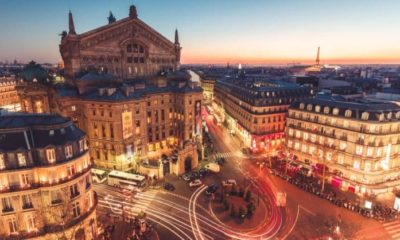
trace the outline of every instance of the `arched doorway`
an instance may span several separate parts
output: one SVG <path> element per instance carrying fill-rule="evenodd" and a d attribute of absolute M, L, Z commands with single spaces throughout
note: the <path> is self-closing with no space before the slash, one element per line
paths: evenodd
<path fill-rule="evenodd" d="M 185 159 L 184 164 L 185 168 L 185 172 L 190 172 L 192 169 L 192 158 L 191 156 L 187 156 Z"/>

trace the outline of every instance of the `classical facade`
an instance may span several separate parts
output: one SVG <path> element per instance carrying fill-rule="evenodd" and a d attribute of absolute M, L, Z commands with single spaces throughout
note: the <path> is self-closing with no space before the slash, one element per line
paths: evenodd
<path fill-rule="evenodd" d="M 137 18 L 136 8 L 131 5 L 129 18 L 117 21 L 110 15 L 110 24 L 80 35 L 76 35 L 71 13 L 69 33 L 64 34 L 60 48 L 65 66 L 66 84 L 54 84 L 44 79 L 33 77 L 26 77 L 17 89 L 20 95 L 23 109 L 28 112 L 55 112 L 72 119 L 75 124 L 86 132 L 90 146 L 90 155 L 97 168 L 150 172 L 144 169 L 158 164 L 162 155 L 171 156 L 174 149 L 184 149 L 183 144 L 190 141 L 196 146 L 193 150 L 194 161 L 190 168 L 197 168 L 197 147 L 201 133 L 201 118 L 202 90 L 199 83 L 192 82 L 189 73 L 175 70 L 179 67 L 180 47 L 177 32 L 175 38 L 175 43 L 170 42 Z M 180 174 L 186 170 L 173 171 L 174 167 L 165 167 L 162 172 Z M 35 71 L 35 74 L 27 74 L 34 69 L 26 67 L 27 76 L 33 76 L 41 71 Z M 87 58 L 92 59 L 86 63 Z"/>
<path fill-rule="evenodd" d="M 175 32 L 175 41 L 172 42 L 157 32 L 145 23 L 139 19 L 135 6 L 130 6 L 128 17 L 117 21 L 114 16 L 110 13 L 109 24 L 87 32 L 79 34 L 76 34 L 72 13 L 69 13 L 69 32 L 64 31 L 60 47 L 60 52 L 64 62 L 66 77 L 72 78 L 92 68 L 105 73 L 110 73 L 122 79 L 132 79 L 145 76 L 154 75 L 162 71 L 170 70 L 175 70 L 179 69 L 181 49 L 177 29 Z"/>
<path fill-rule="evenodd" d="M 8 114 L 0 117 L 0 198 L 1 202 L 0 225 L 0 239 L 96 239 L 96 209 L 97 201 L 95 193 L 92 189 L 92 182 L 90 173 L 91 163 L 84 133 L 69 120 L 60 116 L 47 114 Z"/>
<path fill-rule="evenodd" d="M 21 110 L 19 97 L 18 96 L 16 89 L 15 89 L 17 81 L 15 77 L 16 76 L 0 76 L 0 108 L 3 108 L 9 111 L 19 111 Z"/>
<path fill-rule="evenodd" d="M 268 80 L 264 78 L 236 77 L 231 78 L 224 78 L 217 80 L 214 90 L 215 100 L 222 109 L 224 113 L 226 123 L 232 131 L 240 136 L 246 146 L 257 152 L 272 151 L 279 147 L 284 137 L 285 120 L 289 105 L 296 100 L 307 98 L 311 96 L 310 89 L 286 82 Z"/>
<path fill-rule="evenodd" d="M 287 147 L 291 154 L 291 158 L 311 170 L 318 170 L 325 165 L 328 177 L 332 184 L 357 193 L 380 193 L 390 191 L 399 186 L 400 182 L 400 151 L 400 107 L 395 103 L 369 101 L 365 100 L 348 102 L 316 99 L 308 99 L 293 103 L 290 107 L 286 125 Z"/>

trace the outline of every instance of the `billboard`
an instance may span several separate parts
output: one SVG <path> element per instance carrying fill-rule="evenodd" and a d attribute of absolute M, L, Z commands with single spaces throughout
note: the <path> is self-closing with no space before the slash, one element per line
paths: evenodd
<path fill-rule="evenodd" d="M 123 135 L 123 139 L 126 139 L 133 136 L 133 127 L 132 112 L 130 111 L 124 111 L 122 114 L 122 125 Z"/>

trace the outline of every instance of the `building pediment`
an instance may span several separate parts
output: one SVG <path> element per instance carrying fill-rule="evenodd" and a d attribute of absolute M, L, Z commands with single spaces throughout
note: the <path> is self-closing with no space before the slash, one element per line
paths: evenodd
<path fill-rule="evenodd" d="M 80 51 L 91 50 L 96 50 L 96 48 L 101 48 L 116 47 L 120 46 L 123 42 L 134 39 L 147 43 L 147 45 L 151 45 L 161 49 L 167 52 L 174 52 L 174 44 L 139 19 L 134 19 L 126 18 L 121 20 L 79 35 L 80 41 Z"/>

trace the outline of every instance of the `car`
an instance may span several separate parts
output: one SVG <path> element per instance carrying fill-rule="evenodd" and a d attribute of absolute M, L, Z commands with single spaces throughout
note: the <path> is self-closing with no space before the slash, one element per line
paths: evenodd
<path fill-rule="evenodd" d="M 192 181 L 189 183 L 190 188 L 191 187 L 197 187 L 202 185 L 202 183 L 200 179 L 196 179 Z"/>
<path fill-rule="evenodd" d="M 206 195 L 210 195 L 216 192 L 218 188 L 218 186 L 214 184 L 211 184 L 213 185 L 208 186 L 205 192 L 206 192 Z"/>
<path fill-rule="evenodd" d="M 170 191 L 174 191 L 175 189 L 175 187 L 170 183 L 165 183 L 164 185 L 164 189 Z"/>
<path fill-rule="evenodd" d="M 186 181 L 190 181 L 191 179 L 191 173 L 186 173 L 182 175 L 182 178 Z"/>
<path fill-rule="evenodd" d="M 222 186 L 226 187 L 230 187 L 234 185 L 238 185 L 237 184 L 235 179 L 229 179 L 221 182 Z"/>

